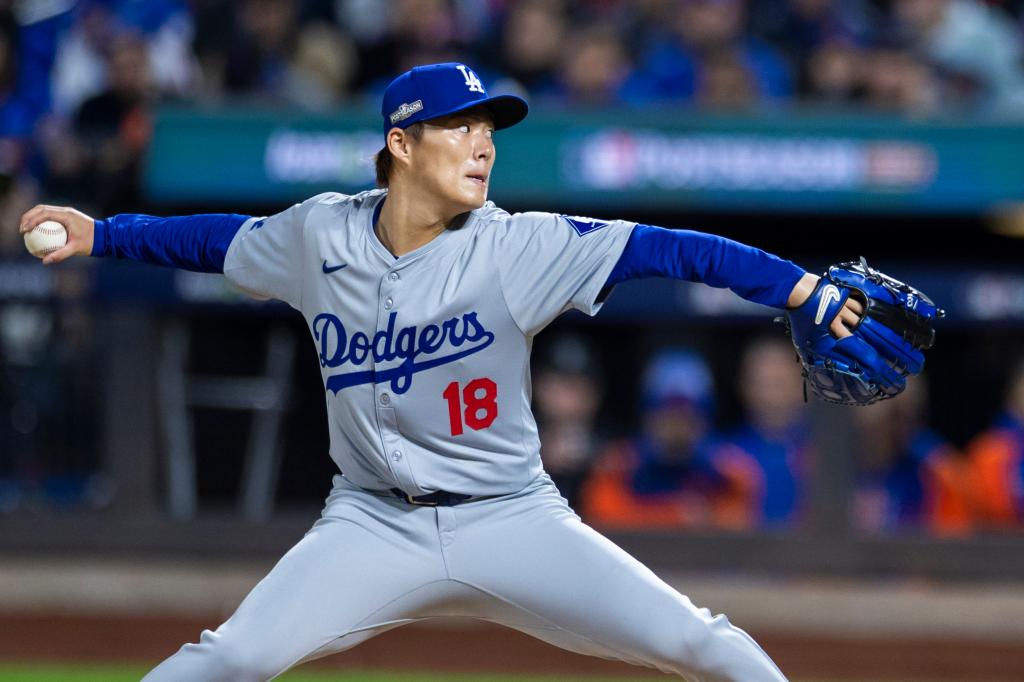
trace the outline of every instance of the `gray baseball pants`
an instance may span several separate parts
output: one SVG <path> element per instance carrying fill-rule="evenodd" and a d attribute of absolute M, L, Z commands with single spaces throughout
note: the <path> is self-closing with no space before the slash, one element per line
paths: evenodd
<path fill-rule="evenodd" d="M 271 679 L 297 664 L 351 648 L 389 629 L 424 619 L 467 616 L 511 627 L 570 651 L 652 667 L 697 682 L 786 682 L 783 674 L 747 633 L 731 625 L 726 617 L 696 607 L 631 556 L 585 524 L 574 514 L 545 474 L 518 493 L 446 507 L 412 506 L 386 493 L 367 492 L 338 475 L 321 517 L 241 603 L 236 612 L 214 632 L 204 631 L 198 644 L 187 644 L 143 678 L 147 682 L 214 681 L 239 682 Z"/>

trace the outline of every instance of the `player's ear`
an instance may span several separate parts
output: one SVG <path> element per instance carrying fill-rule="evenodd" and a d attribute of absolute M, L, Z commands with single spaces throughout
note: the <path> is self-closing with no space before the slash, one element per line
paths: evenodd
<path fill-rule="evenodd" d="M 409 155 L 409 147 L 410 139 L 406 131 L 400 128 L 394 127 L 388 133 L 386 139 L 386 146 L 394 159 L 407 159 Z"/>

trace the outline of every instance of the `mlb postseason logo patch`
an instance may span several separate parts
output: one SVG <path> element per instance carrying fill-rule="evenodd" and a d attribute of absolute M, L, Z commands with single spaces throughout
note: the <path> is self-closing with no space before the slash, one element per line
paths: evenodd
<path fill-rule="evenodd" d="M 574 229 L 578 235 L 582 236 L 605 227 L 610 224 L 611 221 L 600 220 L 581 216 L 571 216 L 561 215 L 560 217 L 567 221 Z"/>
<path fill-rule="evenodd" d="M 423 105 L 422 100 L 417 100 L 411 103 L 402 103 L 397 110 L 390 114 L 389 118 L 391 123 L 394 124 L 407 118 L 423 109 Z"/>

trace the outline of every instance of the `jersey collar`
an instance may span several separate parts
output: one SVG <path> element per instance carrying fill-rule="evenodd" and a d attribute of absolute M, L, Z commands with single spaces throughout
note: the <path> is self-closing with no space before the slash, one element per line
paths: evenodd
<path fill-rule="evenodd" d="M 417 259 L 441 245 L 454 234 L 465 230 L 478 219 L 476 210 L 471 212 L 462 228 L 455 230 L 446 229 L 433 239 L 419 248 L 396 258 L 383 244 L 376 234 L 375 227 L 387 196 L 387 192 L 385 191 L 380 194 L 372 211 L 367 225 L 368 233 L 368 238 L 373 249 L 382 259 L 389 269 L 397 265 L 404 265 Z"/>

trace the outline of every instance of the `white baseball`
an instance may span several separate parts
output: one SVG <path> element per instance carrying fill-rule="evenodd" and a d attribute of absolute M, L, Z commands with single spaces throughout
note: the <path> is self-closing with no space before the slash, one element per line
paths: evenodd
<path fill-rule="evenodd" d="M 61 224 L 52 220 L 45 220 L 32 230 L 24 234 L 24 239 L 27 250 L 34 256 L 42 258 L 66 245 L 68 236 L 65 227 Z"/>

